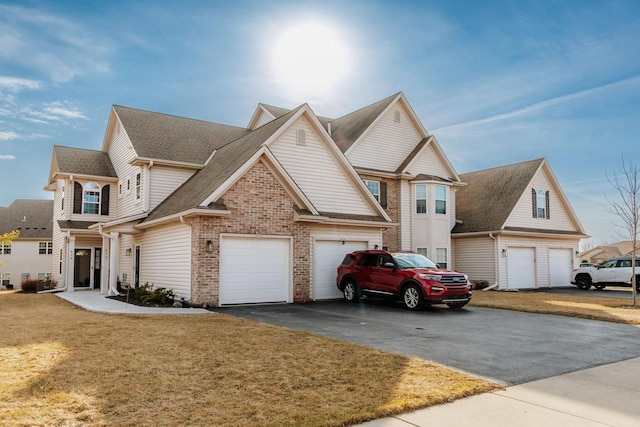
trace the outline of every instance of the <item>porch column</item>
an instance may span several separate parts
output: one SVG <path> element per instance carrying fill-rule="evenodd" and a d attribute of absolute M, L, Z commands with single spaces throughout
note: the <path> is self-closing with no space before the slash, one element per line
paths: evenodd
<path fill-rule="evenodd" d="M 110 239 L 103 236 L 102 243 L 101 275 L 100 284 L 100 294 L 107 295 L 109 291 L 109 284 L 110 264 L 109 260 L 110 248 Z"/>
<path fill-rule="evenodd" d="M 66 276 L 67 292 L 74 292 L 75 267 L 75 236 L 69 236 L 68 240 L 67 251 L 67 271 Z"/>
<path fill-rule="evenodd" d="M 118 258 L 119 256 L 119 232 L 112 232 L 110 240 L 109 267 L 109 284 L 108 291 L 109 295 L 118 295 L 117 286 Z"/>

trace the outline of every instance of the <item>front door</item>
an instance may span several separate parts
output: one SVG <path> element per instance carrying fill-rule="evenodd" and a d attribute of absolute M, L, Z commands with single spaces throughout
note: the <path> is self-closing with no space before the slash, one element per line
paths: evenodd
<path fill-rule="evenodd" d="M 102 248 L 94 248 L 94 272 L 93 274 L 94 278 L 93 285 L 93 289 L 100 289 L 101 281 L 101 256 Z"/>
<path fill-rule="evenodd" d="M 86 249 L 76 248 L 74 255 L 74 287 L 79 288 L 89 288 L 91 284 L 91 249 Z"/>

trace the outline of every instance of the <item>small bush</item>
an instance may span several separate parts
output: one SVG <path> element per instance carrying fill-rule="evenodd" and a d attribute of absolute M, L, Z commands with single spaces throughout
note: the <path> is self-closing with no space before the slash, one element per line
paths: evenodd
<path fill-rule="evenodd" d="M 144 304 L 155 305 L 155 304 L 162 305 L 171 305 L 174 301 L 175 294 L 174 296 L 173 290 L 164 288 L 162 287 L 154 288 L 153 284 L 145 283 L 146 284 L 130 289 L 129 294 L 129 299 L 140 302 Z"/>
<path fill-rule="evenodd" d="M 40 291 L 46 290 L 53 289 L 57 286 L 57 281 L 49 279 L 45 280 L 37 279 L 26 279 L 21 282 L 21 289 L 23 293 L 36 293 Z"/>
<path fill-rule="evenodd" d="M 471 281 L 472 283 L 473 289 L 478 290 L 484 289 L 485 288 L 489 286 L 489 282 L 485 280 L 473 280 Z"/>

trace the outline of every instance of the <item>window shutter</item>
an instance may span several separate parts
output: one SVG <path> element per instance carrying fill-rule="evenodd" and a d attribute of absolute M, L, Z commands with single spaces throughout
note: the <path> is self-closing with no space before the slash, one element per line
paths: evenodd
<path fill-rule="evenodd" d="M 547 190 L 545 194 L 546 210 L 546 219 L 550 219 L 550 192 L 548 191 Z"/>
<path fill-rule="evenodd" d="M 78 214 L 82 213 L 82 205 L 83 191 L 82 186 L 79 182 L 74 182 L 74 193 L 73 212 L 74 214 Z"/>
<path fill-rule="evenodd" d="M 380 182 L 380 203 L 382 207 L 386 209 L 387 207 L 387 183 L 385 182 Z"/>
<path fill-rule="evenodd" d="M 533 187 L 532 189 L 532 198 L 533 214 L 533 218 L 537 218 L 537 196 L 536 191 Z"/>
<path fill-rule="evenodd" d="M 110 190 L 110 185 L 106 185 L 102 187 L 101 196 L 101 215 L 105 215 L 105 216 L 109 215 Z"/>

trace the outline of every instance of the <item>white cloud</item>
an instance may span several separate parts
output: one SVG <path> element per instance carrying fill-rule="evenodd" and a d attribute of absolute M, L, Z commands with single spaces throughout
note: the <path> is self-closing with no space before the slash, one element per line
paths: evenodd
<path fill-rule="evenodd" d="M 64 107 L 61 103 L 56 103 L 48 105 L 43 110 L 48 113 L 54 117 L 68 118 L 81 119 L 86 119 L 87 117 L 82 113 L 76 109 L 72 109 Z"/>
<path fill-rule="evenodd" d="M 11 92 L 18 92 L 24 89 L 32 89 L 30 90 L 40 89 L 42 86 L 41 82 L 36 80 L 19 78 L 15 77 L 5 76 L 0 76 L 0 90 L 5 90 Z"/>
<path fill-rule="evenodd" d="M 20 136 L 18 134 L 12 131 L 0 131 L 0 141 L 5 140 L 9 140 L 16 139 Z"/>
<path fill-rule="evenodd" d="M 15 158 L 15 156 L 13 155 L 4 155 L 0 154 L 0 160 L 14 160 Z"/>

